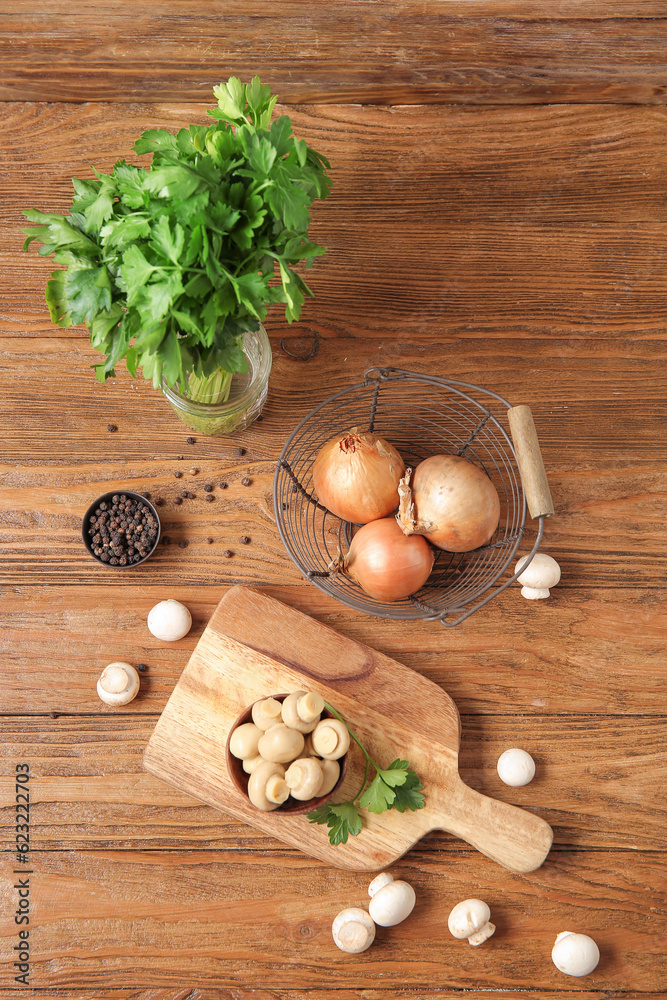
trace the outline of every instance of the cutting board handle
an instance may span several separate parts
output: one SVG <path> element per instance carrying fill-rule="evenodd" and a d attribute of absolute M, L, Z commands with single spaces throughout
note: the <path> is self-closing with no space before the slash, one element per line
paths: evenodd
<path fill-rule="evenodd" d="M 511 871 L 525 873 L 535 870 L 545 861 L 553 841 L 553 831 L 546 821 L 526 810 L 488 797 L 471 788 L 459 779 L 444 803 L 441 828 L 458 836 L 482 853 Z"/>

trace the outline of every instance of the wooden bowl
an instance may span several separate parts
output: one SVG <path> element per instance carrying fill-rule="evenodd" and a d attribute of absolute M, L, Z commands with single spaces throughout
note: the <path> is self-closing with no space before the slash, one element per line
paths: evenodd
<path fill-rule="evenodd" d="M 228 771 L 233 784 L 244 796 L 248 795 L 247 788 L 250 775 L 243 770 L 242 760 L 234 756 L 230 751 L 230 743 L 232 734 L 238 726 L 252 721 L 252 714 L 253 702 L 235 721 L 230 730 L 226 745 L 226 755 Z M 340 771 L 339 779 L 334 787 L 327 795 L 303 801 L 295 799 L 290 795 L 286 801 L 275 810 L 283 813 L 298 814 L 306 813 L 326 802 L 335 795 L 346 775 L 348 752 L 339 759 Z M 269 696 L 282 703 L 288 694 L 274 694 L 258 700 L 262 701 Z M 325 707 L 320 718 L 333 718 L 332 713 Z"/>

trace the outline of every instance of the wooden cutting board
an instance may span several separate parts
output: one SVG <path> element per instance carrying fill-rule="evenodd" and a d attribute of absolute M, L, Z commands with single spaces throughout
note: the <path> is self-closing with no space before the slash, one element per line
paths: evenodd
<path fill-rule="evenodd" d="M 258 592 L 237 585 L 223 597 L 195 649 L 160 718 L 142 759 L 145 769 L 182 790 L 315 857 L 347 870 L 374 871 L 391 865 L 430 831 L 445 829 L 512 871 L 529 872 L 543 864 L 554 838 L 550 826 L 538 816 L 480 794 L 464 784 L 458 773 L 460 718 L 452 699 L 435 683 L 386 656 L 341 635 L 301 613 Z M 397 757 L 407 758 L 422 780 L 426 804 L 423 810 L 401 814 L 392 809 L 380 815 L 363 812 L 364 829 L 344 845 L 331 846 L 325 827 L 309 823 L 306 816 L 258 812 L 231 782 L 226 763 L 226 739 L 235 720 L 253 702 L 265 696 L 299 689 L 316 690 L 343 715 L 375 760 L 385 766 Z M 363 778 L 363 755 L 353 744 L 346 776 L 334 799 L 343 802 L 357 791 Z"/>

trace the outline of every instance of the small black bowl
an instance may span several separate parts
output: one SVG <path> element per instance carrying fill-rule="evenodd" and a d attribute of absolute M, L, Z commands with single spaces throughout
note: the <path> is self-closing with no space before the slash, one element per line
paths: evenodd
<path fill-rule="evenodd" d="M 122 570 L 131 569 L 146 561 L 155 551 L 160 540 L 161 528 L 159 516 L 156 509 L 151 502 L 139 493 L 120 489 L 115 489 L 98 497 L 89 507 L 84 514 L 82 525 L 82 536 L 84 544 L 92 558 L 102 566 L 115 570 Z M 102 502 L 113 503 L 113 496 L 123 496 L 127 499 L 141 502 L 155 518 L 157 525 L 157 533 L 151 550 L 144 556 L 135 562 L 129 562 L 125 565 L 113 565 L 108 562 L 103 562 L 94 552 L 91 537 L 88 533 L 90 526 L 90 519 Z"/>

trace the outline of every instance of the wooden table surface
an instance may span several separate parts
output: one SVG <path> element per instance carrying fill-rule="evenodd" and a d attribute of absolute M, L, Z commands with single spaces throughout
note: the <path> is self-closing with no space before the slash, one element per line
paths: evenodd
<path fill-rule="evenodd" d="M 15 0 L 0 17 L 0 275 L 2 487 L 0 497 L 2 847 L 0 999 L 18 996 L 349 1000 L 524 995 L 540 1000 L 656 997 L 667 989 L 665 778 L 667 609 L 665 605 L 667 219 L 666 3 L 357 1 L 317 6 L 304 0 L 102 4 Z M 380 931 L 370 952 L 348 957 L 333 947 L 329 926 L 341 907 L 367 902 L 367 878 L 332 869 L 190 798 L 141 771 L 141 751 L 213 608 L 234 583 L 250 584 L 422 672 L 450 692 L 462 714 L 461 774 L 473 788 L 536 811 L 555 827 L 555 846 L 542 869 L 513 876 L 448 834 L 429 836 L 394 867 L 417 891 L 417 908 L 404 925 Z M 104 388 L 95 383 L 86 331 L 53 328 L 42 296 L 50 262 L 21 252 L 22 207 L 65 212 L 73 178 L 111 167 L 145 127 L 204 122 L 212 87 L 234 72 L 247 80 L 255 71 L 280 94 L 297 132 L 332 160 L 333 196 L 314 209 L 312 232 L 329 250 L 311 273 L 315 297 L 292 329 L 275 313 L 267 324 L 275 357 L 264 418 L 238 437 L 186 441 L 187 432 L 158 393 L 123 370 Z M 282 549 L 270 499 L 275 461 L 292 426 L 325 396 L 352 383 L 369 366 L 389 364 L 479 383 L 533 409 L 556 505 L 542 544 L 562 565 L 562 582 L 548 601 L 528 603 L 513 587 L 458 627 L 376 620 L 338 604 L 302 579 Z M 80 517 L 94 497 L 117 486 L 159 496 L 169 544 L 131 574 L 111 574 L 92 561 L 80 543 Z M 16 981 L 15 782 L 16 766 L 26 762 L 31 772 L 30 986 Z M 104 710 L 94 690 L 101 668 L 113 658 L 149 664 L 140 696 L 124 710 Z M 452 904 L 471 895 L 487 900 L 499 931 L 479 950 L 450 938 L 445 921 Z M 600 967 L 586 979 L 568 979 L 549 960 L 555 934 L 570 929 L 592 934 L 601 949 Z M 187 638 L 166 648 L 144 627 L 148 608 L 169 596 L 191 607 L 195 625 Z M 498 755 L 511 745 L 527 748 L 537 760 L 537 778 L 523 789 L 504 787 L 494 771 Z M 193 499 L 176 506 L 176 470 L 194 467 Z M 224 482 L 211 504 L 203 503 L 203 484 Z"/>

